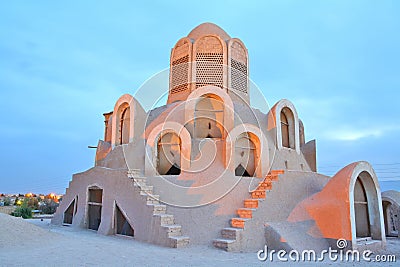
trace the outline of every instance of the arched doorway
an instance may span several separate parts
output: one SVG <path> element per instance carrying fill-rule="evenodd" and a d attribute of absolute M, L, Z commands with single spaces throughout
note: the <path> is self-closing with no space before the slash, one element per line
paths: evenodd
<path fill-rule="evenodd" d="M 173 132 L 167 132 L 169 133 L 162 134 L 158 142 L 157 147 L 158 154 L 157 163 L 157 170 L 160 175 L 179 175 L 181 172 L 181 140 L 177 134 Z"/>
<path fill-rule="evenodd" d="M 194 125 L 195 137 L 198 138 L 222 138 L 224 129 L 223 127 L 224 105 L 223 101 L 219 97 L 213 96 L 202 96 L 198 101 L 195 107 Z"/>
<path fill-rule="evenodd" d="M 374 181 L 371 175 L 368 171 L 362 171 L 357 177 L 354 183 L 353 193 L 354 201 L 353 203 L 354 207 L 354 214 L 355 236 L 357 243 L 363 244 L 362 243 L 369 240 L 381 240 L 384 238 L 383 233 L 383 219 L 381 214 L 382 210 L 380 207 L 381 204 L 378 195 L 378 190 Z"/>
<path fill-rule="evenodd" d="M 250 133 L 243 133 L 236 139 L 235 146 L 235 176 L 253 177 L 255 175 L 257 166 L 258 159 L 257 152 L 257 148 L 255 142 L 253 141 L 255 137 Z"/>
<path fill-rule="evenodd" d="M 282 146 L 285 147 L 295 149 L 295 130 L 294 117 L 293 112 L 288 108 L 286 107 L 281 110 L 280 114 L 281 130 L 282 142 Z"/>
<path fill-rule="evenodd" d="M 391 202 L 387 201 L 382 201 L 383 205 L 383 215 L 385 224 L 385 228 L 386 236 L 397 237 L 398 237 L 399 233 L 396 223 L 397 217 L 397 215 L 395 211 L 394 206 Z"/>
<path fill-rule="evenodd" d="M 354 191 L 354 203 L 356 227 L 356 236 L 357 238 L 366 237 L 370 237 L 371 235 L 369 215 L 368 202 L 367 195 L 365 191 L 365 189 L 359 177 L 356 181 Z"/>

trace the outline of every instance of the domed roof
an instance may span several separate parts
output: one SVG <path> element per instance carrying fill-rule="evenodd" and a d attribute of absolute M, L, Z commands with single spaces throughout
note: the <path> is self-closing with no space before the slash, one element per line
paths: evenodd
<path fill-rule="evenodd" d="M 202 23 L 192 30 L 188 35 L 189 38 L 193 39 L 197 39 L 202 36 L 210 34 L 214 34 L 220 36 L 223 40 L 227 40 L 231 38 L 224 30 L 215 24 L 211 23 Z"/>

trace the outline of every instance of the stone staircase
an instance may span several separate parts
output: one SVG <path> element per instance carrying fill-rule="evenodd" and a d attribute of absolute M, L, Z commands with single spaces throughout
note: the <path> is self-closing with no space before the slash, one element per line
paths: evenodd
<path fill-rule="evenodd" d="M 231 227 L 228 227 L 221 230 L 221 234 L 222 238 L 217 239 L 213 240 L 213 245 L 217 248 L 223 249 L 227 251 L 237 250 L 239 241 L 243 236 L 245 228 L 246 222 L 252 219 L 254 211 L 255 213 L 259 206 L 259 202 L 266 198 L 266 191 L 272 190 L 272 182 L 278 180 L 279 175 L 285 172 L 282 170 L 271 170 L 262 182 L 260 182 L 256 189 L 250 193 L 250 198 L 244 200 L 244 207 L 237 210 L 237 217 L 231 219 L 230 223 Z"/>
<path fill-rule="evenodd" d="M 132 179 L 134 187 L 138 188 L 140 191 L 140 195 L 144 198 L 146 198 L 146 204 L 153 209 L 153 216 L 156 221 L 156 223 L 160 225 L 162 230 L 165 234 L 167 239 L 169 240 L 168 244 L 170 247 L 177 248 L 184 247 L 188 245 L 190 240 L 189 237 L 182 235 L 182 230 L 180 225 L 174 223 L 174 216 L 166 213 L 167 211 L 167 206 L 163 204 L 160 204 L 159 195 L 153 195 L 153 186 L 146 185 L 146 178 L 141 176 L 139 170 L 132 169 L 128 171 L 128 178 Z"/>

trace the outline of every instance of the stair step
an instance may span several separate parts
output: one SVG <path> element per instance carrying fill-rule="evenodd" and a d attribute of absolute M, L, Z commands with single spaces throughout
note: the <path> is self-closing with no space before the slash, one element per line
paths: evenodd
<path fill-rule="evenodd" d="M 232 239 L 214 239 L 213 242 L 214 247 L 226 250 L 226 251 L 230 251 L 231 249 L 231 247 L 236 241 Z"/>
<path fill-rule="evenodd" d="M 221 234 L 223 238 L 236 240 L 238 236 L 239 233 L 243 231 L 243 229 L 239 228 L 228 227 L 221 230 Z"/>
<path fill-rule="evenodd" d="M 181 226 L 176 224 L 173 225 L 162 225 L 162 229 L 163 228 L 166 230 L 168 238 L 169 237 L 182 236 L 181 230 Z"/>
<path fill-rule="evenodd" d="M 257 199 L 246 199 L 245 198 L 244 203 L 245 208 L 251 208 L 253 209 L 258 208 L 258 204 L 259 200 Z"/>
<path fill-rule="evenodd" d="M 141 187 L 140 185 L 141 190 L 146 191 L 150 191 L 151 190 L 152 191 L 153 190 L 153 186 L 146 185 L 142 185 Z"/>
<path fill-rule="evenodd" d="M 263 190 L 256 190 L 252 192 L 251 191 L 251 195 L 253 199 L 265 199 L 266 197 L 266 192 Z"/>
<path fill-rule="evenodd" d="M 270 173 L 272 175 L 277 175 L 284 174 L 285 171 L 283 170 L 271 170 Z"/>
<path fill-rule="evenodd" d="M 166 207 L 167 209 L 166 205 L 158 204 L 148 204 L 149 206 L 153 206 L 153 214 L 165 214 L 166 212 Z"/>
<path fill-rule="evenodd" d="M 146 186 L 141 186 L 139 187 L 141 191 L 140 190 L 140 194 L 145 195 L 154 193 L 153 192 L 153 186 L 149 186 L 145 185 Z"/>
<path fill-rule="evenodd" d="M 278 179 L 278 175 L 276 174 L 277 175 L 269 174 L 266 176 L 266 180 L 267 179 L 271 181 L 277 181 Z"/>
<path fill-rule="evenodd" d="M 179 248 L 184 247 L 188 245 L 189 245 L 190 239 L 188 236 L 173 236 L 169 238 L 170 242 L 170 246 L 174 248 Z"/>
<path fill-rule="evenodd" d="M 236 228 L 244 228 L 245 224 L 246 221 L 250 219 L 246 218 L 232 218 L 230 222 L 231 226 L 231 227 Z"/>
<path fill-rule="evenodd" d="M 255 209 L 247 208 L 239 208 L 237 211 L 237 215 L 241 218 L 252 218 L 252 214 Z"/>
<path fill-rule="evenodd" d="M 263 190 L 263 191 L 267 190 L 271 190 L 272 188 L 272 182 L 268 181 L 263 181 L 265 182 L 260 183 L 258 187 L 257 186 L 257 190 Z"/>
<path fill-rule="evenodd" d="M 127 172 L 127 174 L 129 178 L 138 177 L 142 174 L 141 173 L 140 169 L 129 169 Z"/>
<path fill-rule="evenodd" d="M 159 199 L 159 195 L 145 194 L 147 198 L 146 197 L 147 205 L 156 204 L 160 204 Z"/>
<path fill-rule="evenodd" d="M 160 221 L 160 225 L 164 226 L 165 225 L 173 225 L 174 223 L 174 217 L 173 215 L 165 214 L 156 214 L 152 216 L 154 216 L 159 217 Z"/>
<path fill-rule="evenodd" d="M 132 178 L 133 181 L 135 186 L 146 186 L 146 178 L 141 177 L 139 178 Z"/>

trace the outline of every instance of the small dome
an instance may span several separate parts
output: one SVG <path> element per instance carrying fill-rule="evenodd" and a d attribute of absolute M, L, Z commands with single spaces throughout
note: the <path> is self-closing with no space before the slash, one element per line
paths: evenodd
<path fill-rule="evenodd" d="M 202 36 L 210 34 L 214 34 L 219 36 L 224 40 L 229 40 L 231 37 L 221 28 L 215 24 L 211 23 L 202 23 L 192 30 L 188 35 L 189 38 L 193 39 L 197 39 Z"/>

